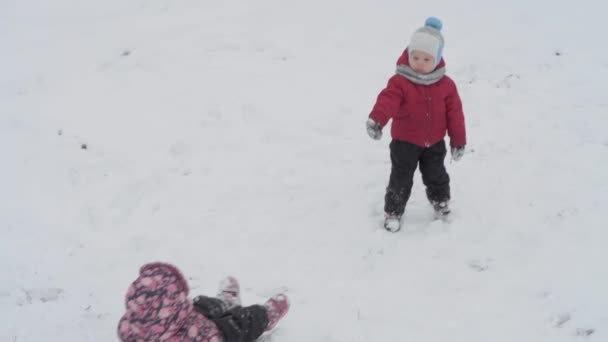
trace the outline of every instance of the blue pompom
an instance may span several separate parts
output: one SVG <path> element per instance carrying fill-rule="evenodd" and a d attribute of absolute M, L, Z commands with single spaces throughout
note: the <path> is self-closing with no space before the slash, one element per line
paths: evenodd
<path fill-rule="evenodd" d="M 425 22 L 425 26 L 431 27 L 439 31 L 441 31 L 443 25 L 441 20 L 435 17 L 428 17 Z"/>

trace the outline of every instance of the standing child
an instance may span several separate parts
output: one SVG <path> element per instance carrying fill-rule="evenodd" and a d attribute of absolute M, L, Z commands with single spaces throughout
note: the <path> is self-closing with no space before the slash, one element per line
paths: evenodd
<path fill-rule="evenodd" d="M 126 312 L 119 321 L 118 336 L 122 342 L 146 342 L 151 341 L 186 342 L 253 342 L 264 332 L 273 329 L 281 318 L 287 313 L 289 306 L 288 298 L 283 294 L 278 294 L 272 297 L 263 305 L 241 306 L 239 284 L 235 278 L 229 276 L 221 282 L 217 297 L 198 296 L 192 302 L 188 297 L 189 289 L 185 279 L 179 270 L 173 265 L 162 263 L 151 263 L 141 267 L 139 276 L 129 287 L 126 297 Z"/>
<path fill-rule="evenodd" d="M 385 229 L 396 233 L 401 227 L 400 221 L 411 193 L 414 172 L 419 164 L 428 199 L 438 215 L 447 215 L 450 211 L 449 206 L 450 194 L 449 177 L 443 164 L 447 152 L 444 138 L 447 132 L 450 138 L 452 160 L 458 161 L 464 154 L 466 141 L 465 124 L 461 101 L 454 82 L 446 74 L 445 63 L 442 57 L 444 42 L 441 32 L 442 24 L 439 19 L 431 17 L 426 20 L 425 26 L 415 31 L 406 50 L 398 60 L 396 74 L 390 78 L 386 87 L 379 95 L 366 124 L 368 134 L 374 139 L 379 140 L 382 135 L 382 128 L 392 119 L 390 151 L 392 169 L 385 197 Z"/>

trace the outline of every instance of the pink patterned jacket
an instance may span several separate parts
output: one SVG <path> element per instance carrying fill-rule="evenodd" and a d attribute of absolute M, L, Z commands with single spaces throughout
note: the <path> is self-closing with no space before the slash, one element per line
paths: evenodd
<path fill-rule="evenodd" d="M 139 276 L 129 288 L 126 297 L 126 312 L 119 322 L 118 333 L 120 340 L 126 342 L 155 341 L 182 342 L 186 341 L 199 342 L 223 342 L 222 336 L 215 324 L 201 314 L 194 311 L 191 302 L 188 298 L 189 290 L 187 283 L 179 270 L 172 265 L 161 263 L 151 263 L 141 267 Z"/>

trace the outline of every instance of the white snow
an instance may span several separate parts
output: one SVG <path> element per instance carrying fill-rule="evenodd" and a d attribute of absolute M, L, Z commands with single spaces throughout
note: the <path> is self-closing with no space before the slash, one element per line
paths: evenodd
<path fill-rule="evenodd" d="M 99 1 L 56 0 L 0 1 L 0 155 L 3 161 L 0 170 L 0 341 L 116 341 L 116 324 L 124 309 L 124 293 L 143 263 L 160 260 L 176 264 L 189 278 L 192 295 L 214 293 L 221 278 L 230 273 L 240 280 L 245 304 L 261 302 L 277 291 L 287 291 L 293 309 L 265 341 L 313 342 L 382 341 L 474 342 L 608 341 L 608 221 L 604 212 L 608 207 L 608 52 L 604 19 L 608 6 L 602 1 L 431 1 L 423 3 L 384 0 L 226 1 L 113 0 Z M 446 164 L 452 179 L 452 221 L 435 221 L 418 174 L 401 231 L 392 235 L 381 228 L 384 190 L 389 177 L 388 129 L 380 143 L 367 137 L 364 124 L 379 91 L 394 71 L 394 64 L 412 33 L 430 15 L 443 18 L 448 73 L 458 85 L 465 108 L 469 145 L 463 160 Z"/>

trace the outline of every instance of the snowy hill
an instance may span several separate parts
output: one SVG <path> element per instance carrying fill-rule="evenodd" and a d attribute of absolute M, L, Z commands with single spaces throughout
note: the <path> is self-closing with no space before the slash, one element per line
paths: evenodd
<path fill-rule="evenodd" d="M 180 1 L 154 0 L 85 2 L 73 0 L 0 1 L 0 38 L 4 46 L 0 68 L 0 233 L 0 302 L 0 341 L 113 341 L 125 294 L 141 263 L 158 260 L 175 263 L 189 278 L 192 294 L 213 294 L 220 279 L 229 273 L 241 279 L 245 304 L 260 302 L 279 290 L 291 297 L 292 310 L 267 341 L 311 342 L 384 341 L 474 342 L 499 341 L 608 341 L 608 310 L 607 221 L 603 212 L 608 206 L 608 101 L 605 95 L 608 63 L 603 21 L 608 6 L 600 1 L 436 1 L 421 5 L 400 1 Z M 464 103 L 470 152 L 459 162 L 448 164 L 452 187 L 454 217 L 450 223 L 434 221 L 418 174 L 401 233 L 391 234 L 381 229 L 384 190 L 390 170 L 387 135 L 379 143 L 368 138 L 363 125 L 379 91 L 383 88 L 411 34 L 430 14 L 444 19 L 447 72 L 456 81 Z"/>

